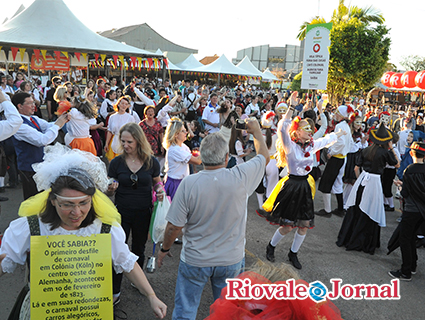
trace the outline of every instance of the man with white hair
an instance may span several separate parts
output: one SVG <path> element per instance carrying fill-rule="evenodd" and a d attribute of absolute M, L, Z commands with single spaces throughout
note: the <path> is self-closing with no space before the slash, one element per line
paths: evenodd
<path fill-rule="evenodd" d="M 221 133 L 213 133 L 204 138 L 200 147 L 201 158 L 205 169 L 196 174 L 186 177 L 180 184 L 174 197 L 166 218 L 168 222 L 162 246 L 158 256 L 158 265 L 161 266 L 174 241 L 184 227 L 183 238 L 183 247 L 181 253 L 176 287 L 175 306 L 172 319 L 195 319 L 203 290 L 207 281 L 211 279 L 214 299 L 219 298 L 221 291 L 226 285 L 226 279 L 234 277 L 243 272 L 244 266 L 245 235 L 246 227 L 248 197 L 252 194 L 262 179 L 269 159 L 269 153 L 257 120 L 248 120 L 247 125 L 247 131 L 254 136 L 254 143 L 258 155 L 246 162 L 230 169 L 226 169 L 229 157 L 229 144 Z"/>
<path fill-rule="evenodd" d="M 354 142 L 351 134 L 347 134 L 339 137 L 336 143 L 329 148 L 328 159 L 329 159 L 319 184 L 318 189 L 323 193 L 324 208 L 315 214 L 317 215 L 326 217 L 330 217 L 332 213 L 340 217 L 344 216 L 343 199 L 343 178 L 345 167 L 347 154 L 350 150 Z M 337 108 L 334 118 L 337 123 L 334 130 L 336 133 L 340 130 L 347 132 L 352 132 L 346 120 L 354 110 L 349 106 L 343 105 Z M 335 194 L 338 202 L 338 208 L 332 211 L 331 208 L 331 193 Z"/>

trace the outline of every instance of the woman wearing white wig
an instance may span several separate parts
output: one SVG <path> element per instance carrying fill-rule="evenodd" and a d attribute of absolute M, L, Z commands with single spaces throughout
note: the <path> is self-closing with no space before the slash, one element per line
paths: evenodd
<path fill-rule="evenodd" d="M 34 165 L 35 174 L 34 176 L 38 189 L 44 191 L 30 198 L 22 203 L 19 209 L 20 218 L 13 221 L 5 232 L 0 250 L 0 276 L 4 273 L 11 273 L 15 270 L 16 266 L 25 264 L 30 247 L 30 235 L 65 235 L 88 236 L 94 234 L 105 233 L 105 229 L 110 232 L 112 246 L 111 255 L 113 268 L 119 273 L 124 272 L 131 281 L 148 299 L 153 310 L 157 317 L 162 318 L 166 315 L 166 305 L 157 298 L 145 275 L 136 262 L 138 257 L 131 252 L 125 242 L 125 234 L 120 225 L 120 215 L 111 201 L 101 192 L 107 190 L 108 182 L 105 166 L 101 160 L 89 153 L 75 149 L 71 150 L 57 143 L 54 147 L 47 147 L 44 162 Z M 22 304 L 29 303 L 29 298 L 25 298 Z M 29 318 L 29 313 L 26 318 L 21 315 L 20 319 Z M 119 298 L 114 296 L 115 301 Z"/>

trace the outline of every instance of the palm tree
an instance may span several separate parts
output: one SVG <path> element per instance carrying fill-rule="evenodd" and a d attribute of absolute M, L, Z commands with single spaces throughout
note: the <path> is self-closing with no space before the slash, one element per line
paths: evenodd
<path fill-rule="evenodd" d="M 371 6 L 364 8 L 360 8 L 356 6 L 352 6 L 348 7 L 344 5 L 344 0 L 339 0 L 338 8 L 334 10 L 332 18 L 330 22 L 332 22 L 335 24 L 348 21 L 352 19 L 357 19 L 368 26 L 371 23 L 383 24 L 385 20 L 382 14 L 376 9 Z M 301 40 L 305 39 L 307 26 L 311 24 L 315 24 L 326 23 L 326 20 L 321 17 L 317 16 L 312 18 L 310 22 L 306 21 L 300 26 L 299 34 L 297 35 L 297 39 Z"/>

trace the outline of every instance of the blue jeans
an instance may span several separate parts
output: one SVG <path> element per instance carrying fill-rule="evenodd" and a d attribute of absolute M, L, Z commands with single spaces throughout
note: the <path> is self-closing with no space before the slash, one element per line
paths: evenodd
<path fill-rule="evenodd" d="M 210 278 L 213 292 L 214 300 L 219 298 L 222 290 L 226 285 L 226 278 L 234 278 L 244 271 L 245 263 L 245 259 L 242 259 L 241 261 L 233 265 L 228 266 L 208 267 L 197 267 L 187 264 L 180 260 L 175 293 L 175 306 L 172 318 L 174 320 L 195 320 L 202 293 L 205 285 Z"/>

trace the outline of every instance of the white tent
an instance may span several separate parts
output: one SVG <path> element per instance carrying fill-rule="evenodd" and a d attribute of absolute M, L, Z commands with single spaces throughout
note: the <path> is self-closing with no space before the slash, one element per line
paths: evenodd
<path fill-rule="evenodd" d="M 226 55 L 222 55 L 216 60 L 210 64 L 200 67 L 193 71 L 200 72 L 214 73 L 223 74 L 243 75 L 247 75 L 250 73 L 245 70 L 237 67 L 228 60 L 225 56 Z"/>
<path fill-rule="evenodd" d="M 268 67 L 263 73 L 263 81 L 278 81 L 279 79 L 274 75 L 270 72 L 269 68 Z"/>
<path fill-rule="evenodd" d="M 256 68 L 249 59 L 248 56 L 246 56 L 235 66 L 247 71 L 248 72 L 250 76 L 263 77 L 263 73 Z"/>
<path fill-rule="evenodd" d="M 157 55 L 145 50 L 126 45 L 101 36 L 88 28 L 73 14 L 62 0 L 35 0 L 30 6 L 20 13 L 0 26 L 0 42 L 4 50 L 13 47 L 32 49 L 39 49 L 104 54 L 132 56 L 152 56 L 157 57 Z"/>
<path fill-rule="evenodd" d="M 201 67 L 205 66 L 197 60 L 192 53 L 182 62 L 175 65 L 179 68 L 181 68 L 178 70 L 189 71 L 193 71 L 200 67 Z"/>

